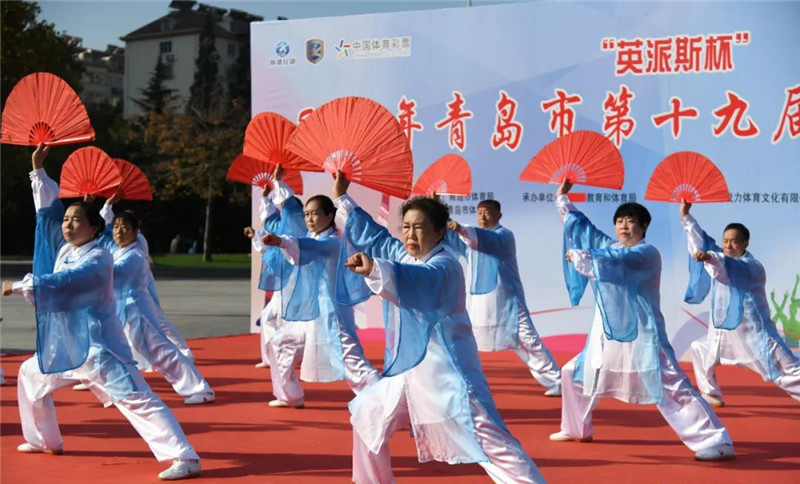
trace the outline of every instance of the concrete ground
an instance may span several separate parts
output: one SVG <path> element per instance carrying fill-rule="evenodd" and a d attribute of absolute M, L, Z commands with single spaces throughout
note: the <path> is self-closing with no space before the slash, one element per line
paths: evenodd
<path fill-rule="evenodd" d="M 194 271 L 155 271 L 157 287 L 162 307 L 167 315 L 186 339 L 249 333 L 250 289 L 249 270 L 232 270 Z M 0 298 L 0 315 L 4 319 L 0 325 L 0 350 L 3 354 L 35 351 L 35 334 L 34 311 L 20 295 Z M 0 267 L 0 276 L 4 280 L 20 280 L 29 269 L 30 263 L 4 261 Z"/>

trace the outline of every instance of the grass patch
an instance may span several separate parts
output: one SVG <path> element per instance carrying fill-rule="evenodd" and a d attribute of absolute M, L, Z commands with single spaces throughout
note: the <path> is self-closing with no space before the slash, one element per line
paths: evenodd
<path fill-rule="evenodd" d="M 250 267 L 251 261 L 250 254 L 212 254 L 212 262 L 204 262 L 202 259 L 202 254 L 178 254 L 172 255 L 168 254 L 156 255 L 152 255 L 155 266 L 168 267 L 196 267 L 200 268 L 204 267 L 215 268 L 243 268 Z"/>

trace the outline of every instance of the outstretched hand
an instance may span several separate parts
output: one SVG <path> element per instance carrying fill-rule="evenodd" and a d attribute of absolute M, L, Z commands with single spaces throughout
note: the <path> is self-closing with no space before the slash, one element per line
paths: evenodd
<path fill-rule="evenodd" d="M 345 263 L 345 267 L 358 274 L 365 276 L 369 275 L 372 271 L 374 266 L 374 260 L 361 251 L 349 257 Z"/>
<path fill-rule="evenodd" d="M 704 251 L 699 250 L 694 253 L 694 259 L 699 262 L 704 262 L 708 261 L 712 258 L 710 254 L 708 252 L 704 252 Z"/>
<path fill-rule="evenodd" d="M 556 195 L 559 196 L 567 194 L 571 189 L 573 187 L 573 183 L 570 182 L 568 178 L 565 178 L 560 185 L 557 191 Z"/>
<path fill-rule="evenodd" d="M 262 244 L 269 246 L 277 247 L 281 245 L 282 239 L 276 235 L 271 233 L 267 233 L 261 238 Z"/>
<path fill-rule="evenodd" d="M 350 182 L 346 177 L 344 173 L 340 171 L 338 171 L 335 177 L 335 180 L 333 186 L 333 195 L 334 199 L 337 199 L 343 195 L 346 194 L 350 184 Z"/>
<path fill-rule="evenodd" d="M 244 235 L 247 237 L 252 239 L 255 235 L 255 231 L 251 226 L 250 228 L 249 226 L 244 228 Z"/>
<path fill-rule="evenodd" d="M 106 204 L 110 205 L 114 205 L 116 203 L 120 200 L 120 192 L 116 192 L 111 197 L 107 199 Z"/>
<path fill-rule="evenodd" d="M 9 280 L 6 280 L 2 282 L 2 295 L 4 296 L 8 296 L 12 294 L 13 294 L 13 282 Z"/>
<path fill-rule="evenodd" d="M 462 228 L 460 224 L 457 221 L 451 220 L 447 222 L 447 228 L 452 231 L 456 232 L 460 232 Z"/>
<path fill-rule="evenodd" d="M 281 180 L 283 175 L 284 175 L 285 171 L 280 163 L 278 163 L 275 168 L 273 175 L 273 176 L 276 181 Z"/>
<path fill-rule="evenodd" d="M 680 208 L 680 213 L 682 218 L 687 216 L 689 213 L 692 206 L 692 204 L 688 202 L 683 198 L 681 199 Z"/>
<path fill-rule="evenodd" d="M 45 159 L 49 153 L 50 147 L 44 144 L 45 143 L 40 143 L 37 147 L 33 153 L 31 158 L 32 162 L 32 169 L 35 170 L 42 168 Z"/>

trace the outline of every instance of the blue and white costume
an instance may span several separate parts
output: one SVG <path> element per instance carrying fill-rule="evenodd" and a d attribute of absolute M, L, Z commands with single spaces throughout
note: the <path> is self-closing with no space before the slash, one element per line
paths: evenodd
<path fill-rule="evenodd" d="M 714 369 L 716 365 L 741 365 L 759 373 L 767 381 L 772 381 L 796 400 L 800 400 L 800 361 L 793 354 L 777 331 L 775 324 L 770 317 L 770 311 L 765 291 L 766 273 L 759 261 L 747 250 L 740 258 L 727 257 L 713 239 L 704 232 L 692 215 L 688 214 L 681 221 L 688 238 L 688 249 L 691 255 L 698 251 L 709 252 L 712 258 L 705 263 L 696 261 L 690 256 L 690 269 L 691 277 L 685 298 L 686 302 L 697 304 L 703 301 L 710 290 L 712 294 L 711 317 L 707 337 L 693 342 L 691 346 L 694 371 L 698 387 L 703 393 L 721 401 L 722 391 L 715 378 Z"/>
<path fill-rule="evenodd" d="M 560 386 L 560 370 L 551 353 L 542 342 L 534 326 L 526 303 L 517 263 L 516 247 L 513 233 L 499 224 L 490 230 L 462 225 L 459 233 L 448 231 L 445 243 L 467 259 L 468 288 L 467 293 L 467 308 L 479 351 L 493 352 L 514 349 L 519 358 L 525 363 L 532 375 L 541 385 L 558 390 Z"/>
<path fill-rule="evenodd" d="M 277 235 L 292 235 L 300 238 L 306 234 L 302 204 L 292 196 L 293 192 L 284 183 L 279 181 L 269 193 L 261 198 L 259 208 L 259 216 L 263 229 L 257 229 L 252 241 L 253 246 L 262 256 L 262 266 L 259 282 L 259 289 L 272 293 L 270 300 L 263 308 L 260 315 L 260 349 L 263 363 L 269 363 L 268 348 L 270 340 L 276 331 L 284 324 L 280 316 L 281 310 L 281 295 L 280 278 L 282 265 L 287 263 L 277 247 L 268 247 L 263 245 L 261 238 L 268 232 Z"/>
<path fill-rule="evenodd" d="M 610 396 L 629 403 L 654 404 L 687 447 L 696 452 L 732 444 L 728 433 L 711 408 L 696 391 L 679 365 L 666 335 L 663 317 L 660 311 L 660 289 L 661 259 L 658 250 L 643 239 L 633 247 L 624 247 L 599 230 L 562 195 L 557 198 L 556 205 L 565 227 L 564 250 L 569 252 L 574 266 L 565 261 L 565 276 L 572 303 L 577 306 L 590 279 L 595 293 L 596 310 L 585 348 L 562 368 L 562 410 L 561 433 L 568 438 L 587 439 L 593 435 L 592 412 L 601 397 Z"/>
<path fill-rule="evenodd" d="M 479 463 L 496 483 L 545 483 L 544 478 L 517 441 L 509 432 L 498 413 L 481 366 L 465 303 L 465 282 L 460 263 L 440 244 L 419 261 L 408 255 L 401 241 L 393 238 L 348 196 L 337 198 L 337 223 L 344 227 L 342 259 L 354 252 L 363 251 L 374 258 L 374 269 L 365 279 L 370 290 L 385 300 L 386 354 L 382 379 L 359 394 L 350 404 L 351 420 L 354 430 L 353 481 L 357 483 L 394 483 L 388 444 L 391 435 L 410 423 L 413 429 L 420 463 L 435 460 L 451 463 Z M 351 302 L 360 296 L 351 294 L 337 294 L 338 298 Z"/>
<path fill-rule="evenodd" d="M 336 303 L 334 296 L 337 284 L 360 285 L 362 293 L 366 293 L 366 287 L 360 278 L 351 278 L 347 281 L 336 281 L 340 249 L 340 240 L 334 226 L 318 234 L 310 232 L 303 238 L 282 234 L 280 249 L 285 261 L 280 264 L 280 316 L 283 322 L 267 343 L 274 397 L 292 406 L 302 404 L 304 392 L 293 369 L 302 358 L 300 380 L 312 382 L 330 382 L 345 379 L 356 394 L 378 380 L 378 373 L 365 356 L 357 335 L 352 306 Z M 280 199 L 292 199 L 292 189 L 280 181 L 276 189 L 289 193 Z"/>
<path fill-rule="evenodd" d="M 214 392 L 195 366 L 164 333 L 161 328 L 158 305 L 152 297 L 151 288 L 152 275 L 147 254 L 142 248 L 141 238 L 121 249 L 113 240 L 111 234 L 111 223 L 100 239 L 100 243 L 114 256 L 114 289 L 118 318 L 123 324 L 123 328 L 140 371 L 150 371 L 155 370 L 161 373 L 179 395 L 185 398 L 194 397 L 191 403 L 200 403 L 214 400 Z M 113 220 L 113 210 L 106 204 L 104 217 Z"/>
<path fill-rule="evenodd" d="M 18 379 L 19 406 L 24 439 L 35 448 L 42 450 L 59 450 L 63 445 L 51 393 L 60 388 L 82 381 L 106 406 L 115 404 L 148 444 L 158 461 L 198 458 L 171 411 L 149 387 L 137 370 L 129 347 L 116 313 L 113 288 L 113 257 L 94 240 L 78 247 L 67 244 L 61 235 L 61 225 L 64 211 L 60 201 L 55 198 L 59 186 L 40 169 L 30 173 L 37 215 L 37 238 L 33 273 L 14 285 L 14 292 L 22 294 L 35 305 L 37 325 L 37 350 L 35 356 L 25 361 L 21 366 Z"/>
<path fill-rule="evenodd" d="M 148 265 L 148 289 L 151 297 L 155 304 L 155 309 L 161 331 L 179 350 L 185 357 L 194 362 L 195 358 L 189 346 L 178 330 L 169 319 L 161 307 L 153 274 Z M 114 215 L 112 206 L 106 203 L 100 210 L 100 214 L 108 227 L 112 224 Z M 144 255 L 146 261 L 150 261 L 149 245 L 145 236 L 141 232 L 137 238 L 138 247 Z"/>

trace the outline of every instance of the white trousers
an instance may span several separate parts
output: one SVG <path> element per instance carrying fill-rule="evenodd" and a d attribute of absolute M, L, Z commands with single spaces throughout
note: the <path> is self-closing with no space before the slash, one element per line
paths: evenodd
<path fill-rule="evenodd" d="M 722 391 L 716 379 L 714 368 L 721 363 L 721 357 L 720 344 L 709 344 L 708 338 L 702 338 L 691 343 L 692 362 L 697 385 L 701 392 L 720 399 L 723 397 Z M 769 355 L 779 375 L 773 382 L 780 388 L 789 394 L 793 399 L 800 400 L 800 363 L 794 355 L 788 354 L 783 347 L 774 341 L 770 341 L 769 350 Z M 759 373 L 763 373 L 754 361 L 747 363 L 738 363 L 739 366 L 743 366 Z"/>
<path fill-rule="evenodd" d="M 166 316 L 163 312 L 159 315 L 159 319 L 158 323 L 162 332 L 179 350 L 186 358 L 193 362 L 196 360 L 186 341 L 177 329 Z"/>
<path fill-rule="evenodd" d="M 111 399 L 103 385 L 103 373 L 92 371 L 87 364 L 77 369 L 62 373 L 45 375 L 40 372 L 36 356 L 24 361 L 20 368 L 18 380 L 18 401 L 23 435 L 26 441 L 35 447 L 47 450 L 63 449 L 63 442 L 56 417 L 55 408 L 51 394 L 58 389 L 75 384 L 78 381 L 88 384 L 93 392 L 104 394 L 107 399 Z M 137 389 L 122 400 L 113 402 L 116 406 L 146 442 L 159 462 L 177 459 L 199 459 L 172 412 L 150 388 L 133 365 L 125 365 Z M 124 365 L 118 359 L 115 364 Z"/>
<path fill-rule="evenodd" d="M 525 313 L 525 309 L 521 307 L 519 316 L 518 333 L 518 346 L 515 350 L 516 354 L 525 364 L 538 383 L 547 388 L 550 388 L 561 384 L 561 371 L 559 367 L 548 348 L 544 345 L 528 314 Z"/>
<path fill-rule="evenodd" d="M 695 452 L 724 444 L 733 444 L 726 429 L 708 404 L 692 386 L 686 374 L 661 351 L 661 371 L 665 403 L 656 405 L 667 422 L 687 447 Z M 592 412 L 597 405 L 600 397 L 596 395 L 585 395 L 581 384 L 572 380 L 576 359 L 572 358 L 562 369 L 562 412 L 561 431 L 567 435 L 577 439 L 593 436 Z"/>
<path fill-rule="evenodd" d="M 162 374 L 167 381 L 172 385 L 175 392 L 183 397 L 199 394 L 207 394 L 212 393 L 212 389 L 191 360 L 184 355 L 164 334 L 144 319 L 139 326 L 139 334 L 129 334 L 130 325 L 126 325 L 124 329 L 129 342 L 135 354 L 149 354 L 151 367 Z"/>
<path fill-rule="evenodd" d="M 305 346 L 306 333 L 313 322 L 292 322 L 284 325 L 272 336 L 267 345 L 273 391 L 274 398 L 293 404 L 303 401 L 304 393 L 294 367 L 302 360 Z M 359 341 L 340 329 L 339 336 L 343 354 L 345 371 L 345 380 L 353 391 L 358 394 L 361 390 L 379 379 L 379 374 L 364 355 L 363 349 Z"/>
<path fill-rule="evenodd" d="M 495 484 L 544 484 L 546 481 L 536 466 L 515 438 L 505 430 L 497 426 L 491 419 L 481 404 L 470 396 L 471 413 L 475 430 L 475 436 L 490 462 L 479 462 Z M 410 424 L 410 420 L 407 403 L 403 402 L 397 409 L 388 425 L 386 439 L 377 454 L 370 451 L 357 432 L 353 431 L 353 482 L 360 484 L 390 484 L 395 482 L 391 466 L 391 459 L 388 440 L 397 431 Z"/>

